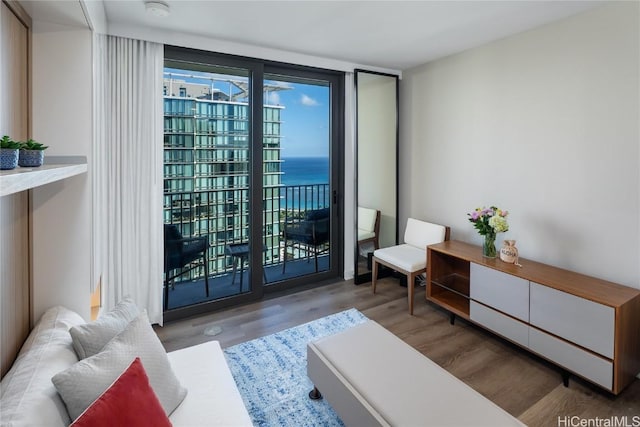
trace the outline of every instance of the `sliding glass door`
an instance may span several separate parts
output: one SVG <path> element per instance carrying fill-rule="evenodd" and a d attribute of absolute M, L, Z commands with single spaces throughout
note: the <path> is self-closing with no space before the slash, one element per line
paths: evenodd
<path fill-rule="evenodd" d="M 342 77 L 335 73 L 269 64 L 249 59 L 222 56 L 200 51 L 167 47 L 164 74 L 164 144 L 165 310 L 169 319 L 261 298 L 265 291 L 288 288 L 312 281 L 339 276 L 341 271 L 340 216 L 339 193 L 341 172 L 339 150 L 342 131 Z"/>
<path fill-rule="evenodd" d="M 245 69 L 220 67 L 212 72 L 201 71 L 178 64 L 164 69 L 164 212 L 167 286 L 165 290 L 165 309 L 187 306 L 209 299 L 221 299 L 249 291 L 248 280 L 220 280 L 220 276 L 226 276 L 231 260 L 232 276 L 241 260 L 248 255 L 248 250 L 241 250 L 249 238 L 249 112 L 251 103 L 248 91 L 249 71 Z"/>
<path fill-rule="evenodd" d="M 332 219 L 331 174 L 330 96 L 331 88 L 329 81 L 307 79 L 294 75 L 266 73 L 264 77 L 265 109 L 264 127 L 265 165 L 265 197 L 269 202 L 265 211 L 266 238 L 267 255 L 264 260 L 267 284 L 274 284 L 285 280 L 328 271 L 331 265 L 332 249 L 330 232 Z M 273 151 L 267 151 L 267 147 L 273 147 Z"/>

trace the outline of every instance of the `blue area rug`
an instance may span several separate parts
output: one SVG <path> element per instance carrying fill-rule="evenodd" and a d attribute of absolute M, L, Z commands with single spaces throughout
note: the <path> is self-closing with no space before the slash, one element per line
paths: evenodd
<path fill-rule="evenodd" d="M 233 346 L 224 350 L 228 364 L 253 423 L 257 426 L 343 426 L 342 421 L 324 399 L 318 400 L 310 400 L 307 393 L 314 387 L 307 376 L 306 355 L 306 343 L 330 335 L 369 320 L 355 308 L 341 312 L 264 337 Z"/>

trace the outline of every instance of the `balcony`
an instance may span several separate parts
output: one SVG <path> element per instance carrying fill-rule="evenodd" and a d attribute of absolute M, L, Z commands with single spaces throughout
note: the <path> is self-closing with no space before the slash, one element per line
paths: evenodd
<path fill-rule="evenodd" d="M 209 279 L 209 297 L 207 298 L 205 292 L 204 277 L 177 282 L 170 291 L 168 310 L 237 295 L 249 291 L 250 279 L 245 266 L 244 276 L 241 285 L 239 271 L 233 281 L 231 272 Z M 282 274 L 282 263 L 266 265 L 265 270 L 267 285 L 291 278 L 314 273 L 315 269 L 313 259 L 298 258 L 294 261 L 287 261 L 286 274 Z M 329 268 L 329 255 L 323 255 L 318 258 L 320 272 Z"/>
<path fill-rule="evenodd" d="M 204 268 L 197 268 L 177 279 L 169 291 L 169 301 L 168 310 L 240 294 L 249 291 L 250 280 L 247 263 L 243 263 L 242 269 L 238 266 L 239 258 L 228 255 L 229 245 L 247 243 L 249 234 L 249 192 L 247 187 L 240 188 L 199 191 L 165 191 L 165 223 L 177 224 L 184 236 L 209 236 L 208 262 L 210 295 L 206 298 L 204 280 Z M 266 187 L 263 193 L 263 248 L 264 284 L 268 285 L 315 272 L 315 264 L 312 251 L 303 245 L 292 250 L 289 245 L 286 256 L 281 231 L 286 220 L 303 217 L 307 210 L 321 209 L 330 206 L 329 184 L 308 184 L 304 185 Z M 318 271 L 328 270 L 329 266 L 329 257 L 326 253 L 318 256 Z M 286 269 L 283 273 L 283 257 L 287 256 Z M 234 264 L 236 262 L 236 274 L 233 278 Z"/>

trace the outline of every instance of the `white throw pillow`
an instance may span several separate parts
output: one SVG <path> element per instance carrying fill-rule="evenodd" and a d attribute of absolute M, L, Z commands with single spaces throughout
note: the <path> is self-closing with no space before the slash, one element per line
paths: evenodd
<path fill-rule="evenodd" d="M 16 427 L 23 426 L 42 426 L 63 427 L 69 425 L 70 421 L 64 404 L 51 381 L 51 377 L 57 373 L 74 365 L 78 360 L 68 331 L 71 327 L 85 322 L 80 315 L 61 306 L 57 306 L 46 311 L 34 327 L 11 368 L 0 383 L 0 425 Z"/>
<path fill-rule="evenodd" d="M 187 391 L 180 383 L 172 370 L 164 348 L 150 325 L 146 312 L 146 310 L 134 320 L 119 334 L 114 338 L 97 354 L 80 361 L 70 368 L 53 376 L 52 381 L 62 398 L 72 419 L 76 419 L 96 399 L 106 390 L 131 363 L 136 357 L 140 358 L 147 374 L 151 385 L 167 415 L 170 415 L 186 396 Z"/>
<path fill-rule="evenodd" d="M 127 325 L 139 315 L 140 311 L 131 298 L 127 297 L 121 301 L 109 312 L 99 317 L 96 321 L 72 327 L 69 331 L 73 341 L 73 346 L 78 356 L 81 360 L 99 353 L 108 342 L 127 327 Z"/>

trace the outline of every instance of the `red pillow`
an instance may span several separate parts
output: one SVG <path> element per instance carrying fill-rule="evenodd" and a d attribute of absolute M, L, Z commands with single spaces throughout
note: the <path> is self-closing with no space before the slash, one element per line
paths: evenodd
<path fill-rule="evenodd" d="M 74 427 L 94 427 L 133 426 L 140 427 L 144 426 L 155 427 L 168 426 L 172 425 L 165 413 L 155 393 L 151 387 L 140 358 L 136 358 L 111 386 L 104 392 L 70 425 Z"/>

